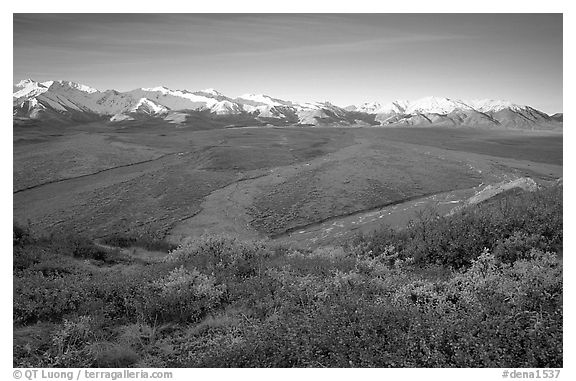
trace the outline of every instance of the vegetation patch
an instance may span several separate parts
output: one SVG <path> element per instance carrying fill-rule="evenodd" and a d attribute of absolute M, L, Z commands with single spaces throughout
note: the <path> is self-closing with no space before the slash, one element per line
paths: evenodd
<path fill-rule="evenodd" d="M 151 232 L 144 233 L 140 233 L 124 234 L 116 233 L 106 237 L 101 240 L 103 244 L 122 248 L 139 247 L 151 251 L 168 252 L 175 249 L 177 246 L 168 242 L 158 235 Z"/>
<path fill-rule="evenodd" d="M 187 241 L 155 263 L 100 260 L 88 241 L 68 236 L 36 238 L 21 228 L 14 229 L 14 367 L 438 367 L 562 367 L 563 299 L 562 266 L 562 191 L 559 186 L 527 194 L 511 194 L 489 203 L 483 203 L 451 217 L 424 215 L 400 232 L 388 230 L 353 240 L 345 247 L 325 247 L 306 252 L 264 241 L 244 241 L 232 236 L 207 236 Z"/>

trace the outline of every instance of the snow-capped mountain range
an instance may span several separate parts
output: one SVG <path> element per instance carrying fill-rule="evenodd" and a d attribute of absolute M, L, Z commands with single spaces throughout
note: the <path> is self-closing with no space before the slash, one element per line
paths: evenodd
<path fill-rule="evenodd" d="M 68 81 L 50 81 L 42 82 L 26 79 L 13 86 L 13 115 L 15 123 L 34 121 L 54 121 L 62 123 L 76 123 L 103 120 L 113 123 L 156 119 L 179 124 L 195 124 L 201 115 L 203 121 L 222 121 L 226 124 L 281 125 L 351 125 L 397 126 L 421 126 L 428 125 L 498 127 L 532 129 L 547 128 L 562 128 L 562 115 L 556 114 L 552 117 L 533 108 L 499 100 L 474 100 L 466 101 L 447 98 L 427 97 L 415 101 L 399 100 L 385 104 L 374 102 L 342 108 L 327 102 L 301 103 L 279 99 L 263 94 L 244 94 L 233 99 L 211 88 L 197 91 L 175 90 L 164 87 L 141 88 L 125 92 L 119 92 L 114 90 L 100 91 L 88 86 Z"/>

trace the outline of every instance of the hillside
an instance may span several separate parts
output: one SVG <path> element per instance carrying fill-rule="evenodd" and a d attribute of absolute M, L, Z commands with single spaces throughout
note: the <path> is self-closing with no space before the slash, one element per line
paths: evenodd
<path fill-rule="evenodd" d="M 533 192 L 513 192 L 488 202 L 482 202 L 446 218 L 425 213 L 399 231 L 384 228 L 373 234 L 355 238 L 342 247 L 326 247 L 305 251 L 263 241 L 243 241 L 230 236 L 207 236 L 187 241 L 175 249 L 151 236 L 129 237 L 119 235 L 101 243 L 73 236 L 32 237 L 24 228 L 14 227 L 14 367 L 435 367 L 503 367 L 562 368 L 563 295 L 562 270 L 562 188 L 559 184 Z"/>

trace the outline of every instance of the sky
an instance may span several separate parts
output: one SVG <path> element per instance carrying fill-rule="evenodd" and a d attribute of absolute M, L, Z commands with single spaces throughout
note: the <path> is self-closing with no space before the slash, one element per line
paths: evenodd
<path fill-rule="evenodd" d="M 562 112 L 562 42 L 563 14 L 13 14 L 13 82 L 29 77 L 39 81 L 64 79 L 82 83 L 101 90 L 112 89 L 124 91 L 142 87 L 166 86 L 172 89 L 198 90 L 213 87 L 231 98 L 246 93 L 264 93 L 277 98 L 298 101 L 327 101 L 342 106 L 374 101 L 389 102 L 398 99 L 413 100 L 428 96 L 436 96 L 457 99 L 501 99 L 531 106 L 548 113 Z"/>

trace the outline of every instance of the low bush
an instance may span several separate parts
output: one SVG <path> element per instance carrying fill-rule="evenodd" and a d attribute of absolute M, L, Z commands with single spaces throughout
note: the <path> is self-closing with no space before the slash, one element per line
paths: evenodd
<path fill-rule="evenodd" d="M 173 270 L 166 276 L 153 282 L 149 289 L 149 294 L 144 305 L 145 314 L 150 317 L 154 316 L 154 319 L 160 322 L 185 322 L 196 321 L 221 304 L 222 298 L 225 291 L 225 285 L 216 285 L 214 278 L 203 274 L 194 269 L 190 271 L 182 267 Z"/>
<path fill-rule="evenodd" d="M 13 298 L 13 319 L 15 324 L 25 324 L 34 323 L 40 321 L 58 321 L 68 314 L 76 311 L 80 304 L 84 302 L 86 296 L 84 287 L 86 280 L 83 275 L 75 274 L 68 274 L 65 276 L 47 276 L 37 271 L 32 272 L 25 272 L 14 277 Z"/>
<path fill-rule="evenodd" d="M 413 261 L 420 264 L 439 264 L 443 266 L 457 269 L 469 267 L 478 254 L 485 248 L 495 252 L 504 260 L 510 262 L 523 257 L 520 251 L 533 246 L 543 251 L 558 252 L 562 247 L 562 187 L 554 186 L 537 192 L 527 192 L 507 196 L 468 208 L 459 213 L 446 217 L 439 217 L 433 210 L 422 213 L 403 230 L 399 232 L 387 228 L 370 235 L 357 237 L 350 245 L 360 247 L 363 255 L 376 256 L 386 251 L 388 246 L 392 245 L 397 249 L 399 258 Z"/>
<path fill-rule="evenodd" d="M 225 282 L 231 279 L 244 279 L 262 274 L 267 260 L 273 256 L 273 252 L 268 245 L 261 241 L 242 241 L 235 237 L 224 235 L 217 236 L 213 235 L 207 235 L 200 238 L 188 240 L 164 258 L 167 263 L 181 263 L 189 267 L 194 267 L 205 273 L 216 277 L 217 282 Z"/>
<path fill-rule="evenodd" d="M 315 279 L 314 286 L 295 286 L 291 280 L 291 295 L 324 295 L 305 304 L 296 297 L 286 300 L 276 319 L 267 319 L 253 326 L 244 326 L 243 341 L 212 349 L 202 360 L 187 365 L 218 367 L 256 367 L 261 366 L 288 367 L 523 367 L 562 366 L 562 289 L 561 264 L 554 255 L 538 252 L 530 260 L 520 261 L 511 266 L 500 262 L 487 250 L 466 272 L 454 275 L 450 280 L 435 282 L 418 280 L 407 283 L 390 293 L 371 294 L 365 291 L 370 279 L 353 273 L 346 275 L 336 274 L 331 281 Z"/>
<path fill-rule="evenodd" d="M 19 224 L 15 223 L 13 225 L 13 244 L 14 246 L 18 246 L 26 244 L 30 242 L 31 240 L 31 236 L 29 228 L 20 226 Z"/>

